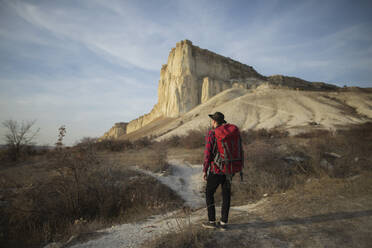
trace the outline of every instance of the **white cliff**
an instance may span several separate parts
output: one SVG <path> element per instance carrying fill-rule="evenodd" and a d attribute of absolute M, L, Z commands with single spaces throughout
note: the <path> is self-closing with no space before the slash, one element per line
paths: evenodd
<path fill-rule="evenodd" d="M 250 78 L 254 81 L 266 79 L 251 67 L 201 48 L 192 45 L 191 41 L 185 40 L 177 43 L 175 48 L 172 49 L 169 55 L 167 64 L 163 65 L 161 69 L 158 90 L 158 102 L 150 113 L 140 117 L 130 122 L 127 128 L 127 133 L 130 133 L 149 123 L 155 119 L 161 117 L 178 117 L 224 90 L 237 86 L 247 88 L 248 83 L 245 79 Z"/>
<path fill-rule="evenodd" d="M 115 123 L 113 127 L 100 138 L 103 139 L 116 139 L 122 135 L 127 133 L 127 127 L 128 123 L 122 122 L 118 122 L 120 123 Z"/>
<path fill-rule="evenodd" d="M 163 65 L 160 72 L 160 78 L 158 86 L 158 102 L 153 108 L 151 112 L 129 122 L 126 128 L 126 133 L 129 134 L 158 119 L 167 118 L 176 118 L 190 111 L 190 110 L 203 103 L 225 90 L 232 88 L 241 88 L 245 89 L 254 88 L 264 83 L 269 84 L 304 90 L 331 90 L 337 88 L 336 86 L 323 83 L 311 83 L 298 78 L 278 75 L 267 77 L 261 75 L 255 71 L 252 67 L 193 45 L 191 41 L 184 40 L 177 43 L 175 48 L 172 48 L 169 54 L 167 64 Z"/>

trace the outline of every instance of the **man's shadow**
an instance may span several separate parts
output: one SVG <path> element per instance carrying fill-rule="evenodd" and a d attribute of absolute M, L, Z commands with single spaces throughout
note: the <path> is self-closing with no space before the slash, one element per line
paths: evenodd
<path fill-rule="evenodd" d="M 372 210 L 364 210 L 366 211 L 346 212 L 338 212 L 312 216 L 300 218 L 288 218 L 279 220 L 271 221 L 255 221 L 247 223 L 235 224 L 229 224 L 229 229 L 237 229 L 241 230 L 253 228 L 265 228 L 282 226 L 299 225 L 299 224 L 304 225 L 332 221 L 350 219 L 363 217 L 372 216 Z"/>

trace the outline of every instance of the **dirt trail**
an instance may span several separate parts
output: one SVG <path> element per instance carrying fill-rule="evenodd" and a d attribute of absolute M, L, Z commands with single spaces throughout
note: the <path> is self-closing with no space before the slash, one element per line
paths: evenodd
<path fill-rule="evenodd" d="M 255 204 L 231 207 L 229 230 L 224 232 L 215 230 L 219 235 L 213 235 L 218 247 L 361 247 L 369 247 L 372 242 L 372 186 L 371 175 L 367 174 L 351 180 L 327 179 L 310 181 L 302 188 L 264 198 Z M 185 205 L 189 207 L 161 215 L 153 216 L 141 222 L 118 225 L 113 227 L 98 231 L 96 239 L 70 246 L 72 248 L 92 248 L 96 247 L 115 248 L 139 247 L 146 241 L 154 239 L 170 232 L 179 231 L 191 224 L 197 224 L 206 219 L 206 210 L 204 206 L 204 198 L 201 192 L 204 186 L 200 165 L 190 165 L 182 160 L 169 160 L 173 168 L 172 175 L 156 174 L 146 171 L 142 171 L 156 178 L 177 192 L 185 201 Z M 216 213 L 221 211 L 217 206 Z M 318 191 L 320 186 L 322 190 Z"/>
<path fill-rule="evenodd" d="M 170 160 L 169 162 L 172 166 L 172 175 L 158 174 L 136 168 L 135 169 L 152 176 L 158 179 L 179 194 L 185 200 L 185 204 L 192 209 L 199 209 L 190 215 L 181 210 L 175 211 L 162 215 L 153 216 L 141 222 L 118 225 L 97 232 L 101 235 L 97 235 L 99 238 L 83 243 L 72 245 L 71 248 L 91 248 L 95 247 L 99 248 L 103 247 L 108 248 L 120 248 L 139 247 L 144 241 L 172 231 L 178 230 L 184 225 L 197 222 L 205 215 L 204 209 L 200 209 L 205 204 L 201 193 L 201 188 L 203 184 L 200 165 L 192 165 L 176 160 Z"/>
<path fill-rule="evenodd" d="M 204 207 L 204 201 L 202 191 L 204 184 L 202 180 L 201 165 L 194 165 L 178 160 L 169 160 L 172 167 L 172 175 L 158 174 L 136 168 L 135 169 L 155 177 L 178 193 L 185 201 L 185 205 L 193 210 L 190 212 L 183 209 L 167 213 L 168 214 L 153 216 L 141 222 L 118 225 L 113 227 L 101 230 L 97 232 L 96 239 L 70 246 L 70 248 L 99 248 L 103 247 L 108 248 L 130 248 L 138 247 L 144 242 L 170 232 L 181 230 L 183 226 L 192 224 L 199 223 L 206 218 L 206 211 Z M 230 217 L 246 215 L 256 209 L 261 203 L 260 203 L 231 208 Z M 216 208 L 217 214 L 220 210 L 219 206 Z"/>

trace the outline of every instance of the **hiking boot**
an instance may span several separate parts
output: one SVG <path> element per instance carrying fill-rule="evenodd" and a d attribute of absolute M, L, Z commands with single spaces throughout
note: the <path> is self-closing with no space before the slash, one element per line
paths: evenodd
<path fill-rule="evenodd" d="M 216 222 L 214 221 L 206 221 L 208 222 L 203 222 L 202 225 L 204 228 L 215 229 L 216 227 Z"/>
<path fill-rule="evenodd" d="M 217 226 L 218 229 L 222 231 L 228 230 L 227 229 L 227 223 L 225 223 L 221 221 L 219 221 L 216 226 Z"/>

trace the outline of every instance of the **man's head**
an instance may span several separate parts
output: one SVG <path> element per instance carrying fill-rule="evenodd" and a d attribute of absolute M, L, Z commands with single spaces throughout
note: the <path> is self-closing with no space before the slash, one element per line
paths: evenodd
<path fill-rule="evenodd" d="M 210 114 L 208 115 L 211 119 L 213 128 L 217 128 L 216 127 L 226 123 L 225 118 L 224 120 L 224 115 L 220 112 L 215 112 L 214 114 Z"/>

